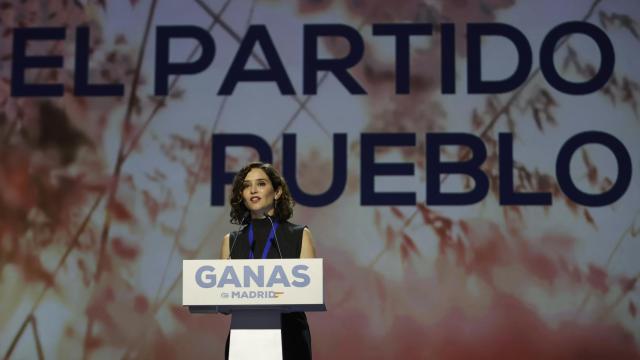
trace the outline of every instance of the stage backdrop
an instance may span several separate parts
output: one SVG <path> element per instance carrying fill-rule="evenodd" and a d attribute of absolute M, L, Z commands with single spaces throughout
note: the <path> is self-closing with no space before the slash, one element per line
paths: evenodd
<path fill-rule="evenodd" d="M 212 135 L 251 134 L 269 144 L 275 167 L 282 169 L 284 156 L 296 155 L 296 182 L 305 193 L 324 194 L 338 175 L 347 175 L 338 197 L 319 207 L 297 204 L 292 222 L 308 225 L 315 237 L 318 256 L 325 259 L 327 312 L 308 314 L 316 359 L 541 359 L 640 358 L 639 277 L 640 231 L 640 137 L 639 3 L 626 0 L 500 0 L 312 1 L 242 0 L 0 1 L 0 355 L 11 358 L 172 359 L 222 358 L 230 317 L 191 315 L 181 305 L 181 260 L 218 257 L 222 235 L 237 228 L 229 223 L 229 205 L 216 205 L 211 196 L 225 176 L 212 165 Z M 488 153 L 480 169 L 489 179 L 487 195 L 468 205 L 427 204 L 427 134 L 462 133 L 476 136 Z M 363 56 L 354 58 L 348 73 L 367 93 L 355 95 L 336 74 L 318 71 L 317 89 L 304 89 L 305 74 L 312 62 L 304 57 L 317 41 L 303 36 L 311 24 L 347 25 L 362 40 Z M 586 22 L 601 30 L 614 47 L 615 65 L 606 82 L 582 96 L 551 86 L 540 68 L 542 58 L 551 59 L 560 77 L 574 83 L 590 81 L 609 57 L 589 35 L 577 33 L 551 45 L 553 54 L 541 51 L 543 41 L 556 26 L 571 21 Z M 403 24 L 431 23 L 432 35 L 410 36 L 409 66 L 396 71 L 396 37 L 373 34 L 374 24 Z M 201 62 L 198 73 L 169 76 L 163 73 L 184 70 L 162 67 L 161 26 L 196 26 L 213 39 L 216 45 L 171 33 L 168 63 Z M 471 23 L 506 23 L 522 34 L 532 52 L 519 57 L 514 42 L 503 36 L 483 36 L 479 53 L 466 45 Z M 274 81 L 238 81 L 227 96 L 219 93 L 243 40 L 249 52 L 246 69 L 279 69 L 278 58 L 285 72 L 262 73 Z M 582 205 L 559 184 L 556 163 L 567 169 L 579 193 L 600 194 L 631 180 L 616 200 L 602 206 Z M 552 205 L 504 205 L 499 182 L 501 160 L 517 192 L 550 192 Z M 405 163 L 397 175 L 374 175 L 374 192 L 402 192 L 387 198 L 385 205 L 366 205 L 377 200 L 363 188 L 380 166 L 360 166 L 372 156 L 370 132 L 385 134 L 373 153 L 376 163 Z M 510 91 L 470 91 L 468 81 L 479 74 L 467 64 L 480 62 L 483 80 L 508 79 L 529 58 L 532 68 Z M 568 162 L 558 160 L 562 148 L 573 136 L 589 131 L 604 132 L 624 145 L 614 149 L 595 143 L 580 146 Z M 339 35 L 317 39 L 318 58 L 339 60 L 356 48 Z M 443 192 L 470 192 L 478 182 L 460 174 L 436 176 Z M 228 147 L 223 156 L 227 172 L 259 157 L 250 147 Z M 442 146 L 441 161 L 467 161 L 472 156 L 465 146 Z M 121 85 L 103 89 L 123 94 L 95 97 L 85 83 Z M 49 95 L 22 88 L 20 84 L 62 84 Z M 334 134 L 346 134 L 346 152 L 334 158 Z M 15 37 L 21 28 L 52 27 L 29 35 L 24 47 Z M 248 27 L 259 23 L 259 42 L 251 47 L 245 37 Z M 405 95 L 395 85 L 405 70 L 410 71 L 410 87 Z M 501 132 L 513 134 L 513 161 L 504 158 L 510 141 L 498 138 Z M 284 133 L 296 136 L 295 150 L 284 148 Z M 38 69 L 34 56 L 56 56 Z M 334 170 L 334 164 L 346 159 L 346 168 Z M 389 134 L 406 134 L 395 142 Z M 167 96 L 158 90 L 167 81 Z"/>

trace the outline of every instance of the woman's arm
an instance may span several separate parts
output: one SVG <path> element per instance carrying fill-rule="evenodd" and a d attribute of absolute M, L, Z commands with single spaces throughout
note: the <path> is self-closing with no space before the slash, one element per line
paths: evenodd
<path fill-rule="evenodd" d="M 230 238 L 229 234 L 226 234 L 223 239 L 221 246 L 220 253 L 220 259 L 226 260 L 229 256 L 229 250 L 230 252 L 229 245 L 229 238 Z M 229 315 L 231 313 L 229 312 L 223 312 L 221 311 L 219 312 L 225 315 Z"/>
<path fill-rule="evenodd" d="M 228 258 L 230 254 L 229 253 L 230 249 L 229 248 L 229 234 L 226 234 L 222 242 L 220 252 L 220 259 L 226 259 Z"/>
<path fill-rule="evenodd" d="M 303 232 L 301 249 L 300 258 L 315 258 L 316 256 L 315 247 L 313 239 L 311 232 L 308 228 L 304 228 Z"/>

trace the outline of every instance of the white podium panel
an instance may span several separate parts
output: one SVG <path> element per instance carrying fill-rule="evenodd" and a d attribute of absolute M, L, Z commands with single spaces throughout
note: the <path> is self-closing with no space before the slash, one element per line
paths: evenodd
<path fill-rule="evenodd" d="M 263 310 L 240 310 L 233 312 L 232 318 L 230 335 L 229 356 L 229 360 L 282 360 L 283 356 L 281 344 L 281 315 L 279 311 Z M 255 355 L 259 352 L 259 356 Z"/>

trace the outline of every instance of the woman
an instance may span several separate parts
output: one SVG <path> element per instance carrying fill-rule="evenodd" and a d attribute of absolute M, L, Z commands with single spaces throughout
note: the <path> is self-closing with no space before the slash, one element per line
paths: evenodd
<path fill-rule="evenodd" d="M 296 225 L 287 221 L 293 214 L 293 201 L 283 177 L 269 164 L 254 162 L 242 168 L 235 177 L 232 185 L 230 221 L 235 224 L 246 225 L 239 231 L 225 235 L 221 248 L 221 259 L 278 258 L 315 258 L 315 251 L 312 234 L 306 226 Z M 310 333 L 305 313 L 301 312 L 282 313 L 282 339 L 283 359 L 311 359 L 311 342 Z M 224 357 L 228 359 L 229 340 L 228 336 Z"/>

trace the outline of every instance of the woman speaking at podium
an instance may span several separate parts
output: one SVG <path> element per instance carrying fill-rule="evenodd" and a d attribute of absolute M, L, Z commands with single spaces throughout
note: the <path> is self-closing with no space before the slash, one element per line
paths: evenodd
<path fill-rule="evenodd" d="M 293 212 L 293 201 L 284 178 L 270 164 L 254 162 L 241 169 L 234 178 L 230 200 L 231 206 L 231 223 L 243 225 L 242 230 L 225 235 L 221 248 L 221 259 L 314 258 L 315 252 L 312 235 L 307 227 L 288 222 Z M 304 312 L 282 313 L 282 343 L 283 359 L 311 359 L 311 338 L 306 316 Z M 228 335 L 225 352 L 225 359 L 228 359 L 229 341 Z"/>

